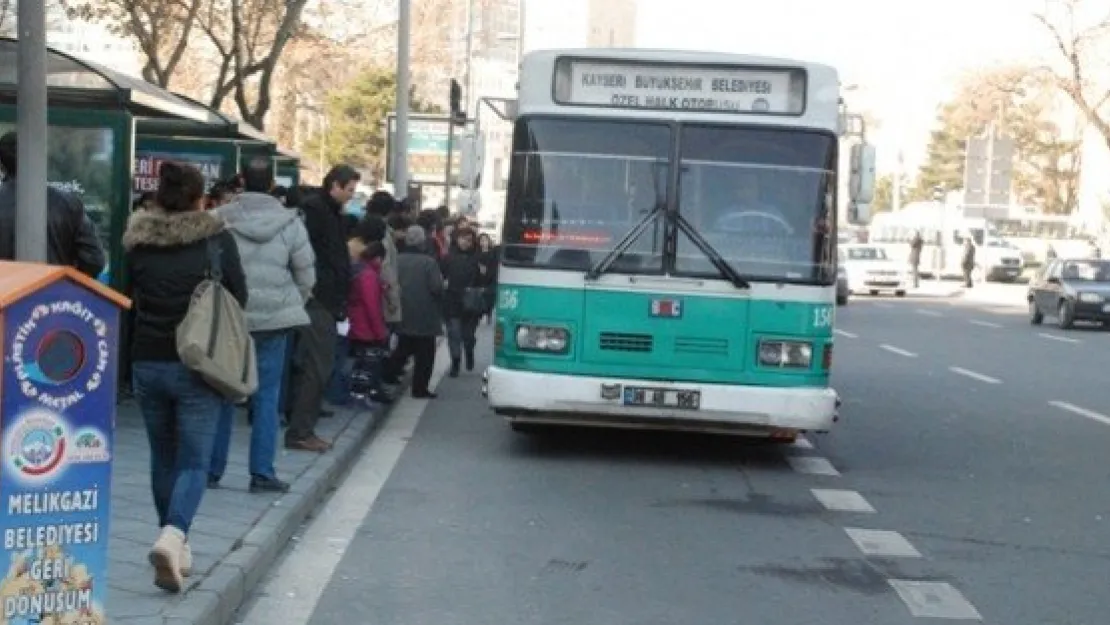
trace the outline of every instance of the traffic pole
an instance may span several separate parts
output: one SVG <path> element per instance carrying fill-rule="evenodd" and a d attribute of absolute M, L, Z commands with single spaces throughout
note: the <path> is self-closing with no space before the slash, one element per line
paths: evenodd
<path fill-rule="evenodd" d="M 18 140 L 17 157 L 15 230 L 16 260 L 28 262 L 47 262 L 47 109 L 45 8 L 43 0 L 19 0 L 18 9 L 17 86 L 16 127 Z"/>
<path fill-rule="evenodd" d="M 409 173 L 407 167 L 407 159 L 409 144 L 408 128 L 410 103 L 410 40 L 411 18 L 411 0 L 398 0 L 398 30 L 396 116 L 396 134 L 394 138 L 394 179 L 395 197 L 406 197 L 408 193 Z"/>

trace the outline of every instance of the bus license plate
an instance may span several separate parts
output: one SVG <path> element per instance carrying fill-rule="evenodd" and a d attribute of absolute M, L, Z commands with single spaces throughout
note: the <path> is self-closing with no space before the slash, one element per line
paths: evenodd
<path fill-rule="evenodd" d="M 662 389 L 639 387 L 624 387 L 624 406 L 640 406 L 666 408 L 673 408 L 687 410 L 698 410 L 700 406 L 700 391 L 690 390 Z"/>

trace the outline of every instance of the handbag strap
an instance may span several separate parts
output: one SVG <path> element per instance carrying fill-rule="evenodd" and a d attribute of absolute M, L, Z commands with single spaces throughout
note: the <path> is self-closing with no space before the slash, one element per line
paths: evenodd
<path fill-rule="evenodd" d="M 222 247 L 217 240 L 215 236 L 208 238 L 206 243 L 208 264 L 206 274 L 209 279 L 218 283 L 222 283 L 222 263 L 221 259 L 222 253 Z"/>

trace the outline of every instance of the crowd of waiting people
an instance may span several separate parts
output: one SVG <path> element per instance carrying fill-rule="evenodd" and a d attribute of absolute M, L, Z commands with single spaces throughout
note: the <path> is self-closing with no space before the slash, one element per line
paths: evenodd
<path fill-rule="evenodd" d="M 122 238 L 128 294 L 134 303 L 129 336 L 132 387 L 147 431 L 151 456 L 151 487 L 161 532 L 149 554 L 157 587 L 179 593 L 193 566 L 188 534 L 206 489 L 219 487 L 228 463 L 231 435 L 238 408 L 180 361 L 175 331 L 184 318 L 199 284 L 216 278 L 241 306 L 255 345 L 259 388 L 244 404 L 251 427 L 248 465 L 251 493 L 284 493 L 291 487 L 277 475 L 275 466 L 280 426 L 285 425 L 284 448 L 324 454 L 332 445 L 315 434 L 318 419 L 329 416 L 323 402 L 371 407 L 393 402 L 409 359 L 413 360 L 411 393 L 414 398 L 434 399 L 430 385 L 439 336 L 447 335 L 451 377 L 475 368 L 475 331 L 483 317 L 491 314 L 498 255 L 488 236 L 478 234 L 463 217 L 452 217 L 445 208 L 422 211 L 382 190 L 373 194 L 361 216 L 347 213 L 361 176 L 353 168 L 341 165 L 329 170 L 320 188 L 276 188 L 272 160 L 252 160 L 238 177 L 208 189 L 200 170 L 187 164 L 163 163 L 156 192 L 137 198 Z M 102 271 L 107 261 L 78 197 L 51 189 L 48 195 L 49 263 L 71 266 L 93 277 Z M 13 132 L 0 140 L 0 224 L 13 222 L 17 143 Z M 14 229 L 1 228 L 0 259 L 14 258 Z"/>
<path fill-rule="evenodd" d="M 478 234 L 463 217 L 451 217 L 446 209 L 418 211 L 384 191 L 373 193 L 360 217 L 346 212 L 361 177 L 352 167 L 338 166 L 329 171 L 319 189 L 275 189 L 272 162 L 262 160 L 251 162 L 234 182 L 216 185 L 206 193 L 200 172 L 187 164 L 163 164 L 158 192 L 138 204 L 123 237 L 129 281 L 136 307 L 132 337 L 133 383 L 151 440 L 153 495 L 163 531 L 151 552 L 157 586 L 177 592 L 192 563 L 186 534 L 206 488 L 218 488 L 226 467 L 236 406 L 213 391 L 178 360 L 173 332 L 186 314 L 193 291 L 206 276 L 206 241 L 214 238 L 223 250 L 221 283 L 242 305 L 256 347 L 259 388 L 246 404 L 251 425 L 249 468 L 251 492 L 286 492 L 290 486 L 277 476 L 274 465 L 280 423 L 285 425 L 284 445 L 287 449 L 323 453 L 332 446 L 316 434 L 317 421 L 326 413 L 323 402 L 367 406 L 393 403 L 404 370 L 412 359 L 412 397 L 434 399 L 430 385 L 439 337 L 446 334 L 453 378 L 475 367 L 475 330 L 492 309 L 498 254 L 488 236 Z"/>

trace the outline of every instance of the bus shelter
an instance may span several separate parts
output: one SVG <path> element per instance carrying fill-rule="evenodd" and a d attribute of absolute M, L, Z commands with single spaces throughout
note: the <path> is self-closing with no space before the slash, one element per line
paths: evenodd
<path fill-rule="evenodd" d="M 145 81 L 52 49 L 48 49 L 47 68 L 48 104 L 48 176 L 50 185 L 79 195 L 102 238 L 110 263 L 102 280 L 118 290 L 127 290 L 120 262 L 120 242 L 135 195 L 156 189 L 158 165 L 165 160 L 189 162 L 201 169 L 209 183 L 232 176 L 246 153 L 274 158 L 279 172 L 299 166 L 299 158 L 277 151 L 276 143 L 256 128 L 194 100 L 160 88 Z M 16 64 L 17 40 L 0 37 L 0 134 L 15 128 Z"/>

